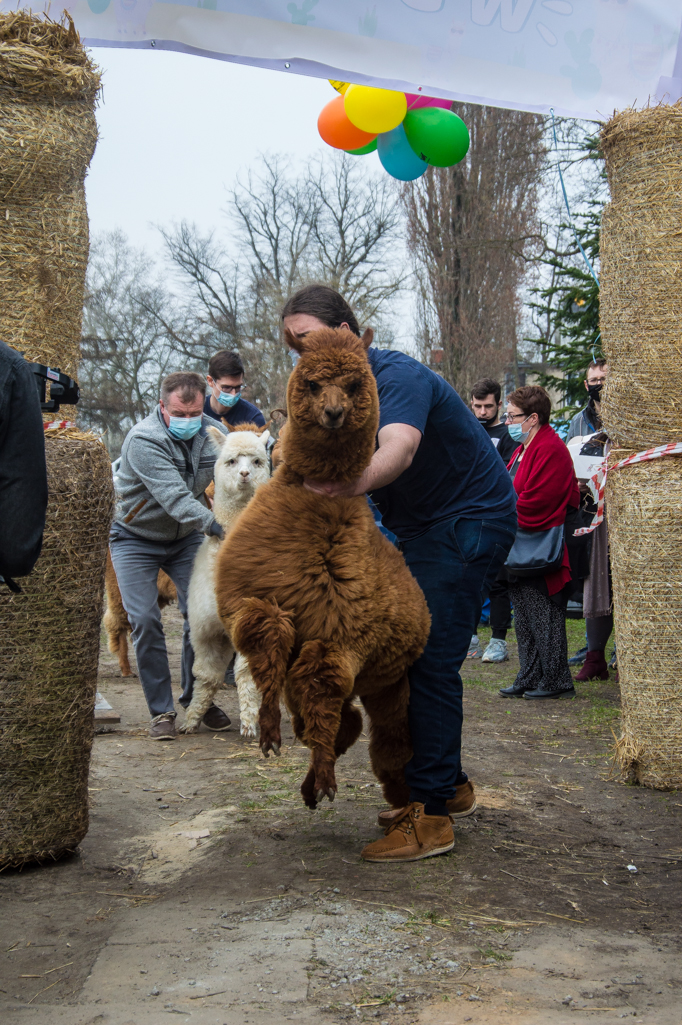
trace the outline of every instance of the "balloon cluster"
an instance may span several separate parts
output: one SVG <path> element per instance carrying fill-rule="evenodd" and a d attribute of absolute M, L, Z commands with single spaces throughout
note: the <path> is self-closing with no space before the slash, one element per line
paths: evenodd
<path fill-rule="evenodd" d="M 326 105 L 318 117 L 318 133 L 328 145 L 355 155 L 363 155 L 376 151 L 385 170 L 393 177 L 401 181 L 412 181 L 422 176 L 429 166 L 449 167 L 462 160 L 469 149 L 469 134 L 465 122 L 450 109 L 452 101 L 360 85 L 331 81 L 332 85 L 340 95 Z"/>

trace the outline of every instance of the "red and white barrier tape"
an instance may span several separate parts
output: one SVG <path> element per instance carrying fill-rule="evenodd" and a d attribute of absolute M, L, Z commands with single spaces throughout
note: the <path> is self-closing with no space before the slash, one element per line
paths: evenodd
<path fill-rule="evenodd" d="M 573 536 L 581 536 L 592 532 L 604 521 L 605 486 L 608 472 L 636 463 L 654 460 L 664 456 L 675 455 L 682 455 L 682 442 L 665 444 L 630 456 L 616 463 L 609 467 L 607 457 L 598 471 L 588 480 L 588 485 L 597 503 L 597 511 L 592 522 L 589 526 L 577 529 Z"/>
<path fill-rule="evenodd" d="M 76 426 L 75 422 L 66 420 L 62 421 L 43 422 L 44 431 L 59 429 L 73 428 Z"/>

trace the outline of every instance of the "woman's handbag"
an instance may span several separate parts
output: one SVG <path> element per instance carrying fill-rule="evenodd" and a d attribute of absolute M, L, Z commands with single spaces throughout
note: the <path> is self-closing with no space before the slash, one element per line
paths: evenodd
<path fill-rule="evenodd" d="M 560 570 L 563 562 L 564 546 L 564 526 L 560 525 L 539 531 L 532 531 L 521 528 L 517 530 L 515 541 L 508 555 L 505 567 L 510 576 L 521 578 L 541 576 Z"/>

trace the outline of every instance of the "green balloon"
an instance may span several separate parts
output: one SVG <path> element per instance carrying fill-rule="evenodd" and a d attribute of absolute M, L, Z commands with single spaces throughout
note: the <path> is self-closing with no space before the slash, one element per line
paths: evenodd
<path fill-rule="evenodd" d="M 376 151 L 377 147 L 377 138 L 368 143 L 364 146 L 353 150 L 345 151 L 352 155 L 365 155 L 370 153 Z"/>
<path fill-rule="evenodd" d="M 404 129 L 411 147 L 421 159 L 436 167 L 449 167 L 461 161 L 468 151 L 470 142 L 468 129 L 463 120 L 452 111 L 439 108 L 421 108 L 408 112 L 403 122 Z"/>

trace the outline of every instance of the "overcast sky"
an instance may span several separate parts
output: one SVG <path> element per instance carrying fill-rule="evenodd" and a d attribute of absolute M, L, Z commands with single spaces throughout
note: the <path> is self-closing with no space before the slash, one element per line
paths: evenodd
<path fill-rule="evenodd" d="M 153 225 L 188 219 L 207 229 L 214 225 L 225 202 L 225 191 L 262 151 L 287 153 L 306 161 L 312 154 L 327 148 L 317 134 L 316 119 L 323 105 L 335 96 L 329 82 L 179 53 L 115 48 L 95 48 L 90 52 L 104 72 L 103 98 L 97 113 L 100 137 L 86 183 L 91 232 L 122 228 L 136 245 L 158 246 Z"/>

